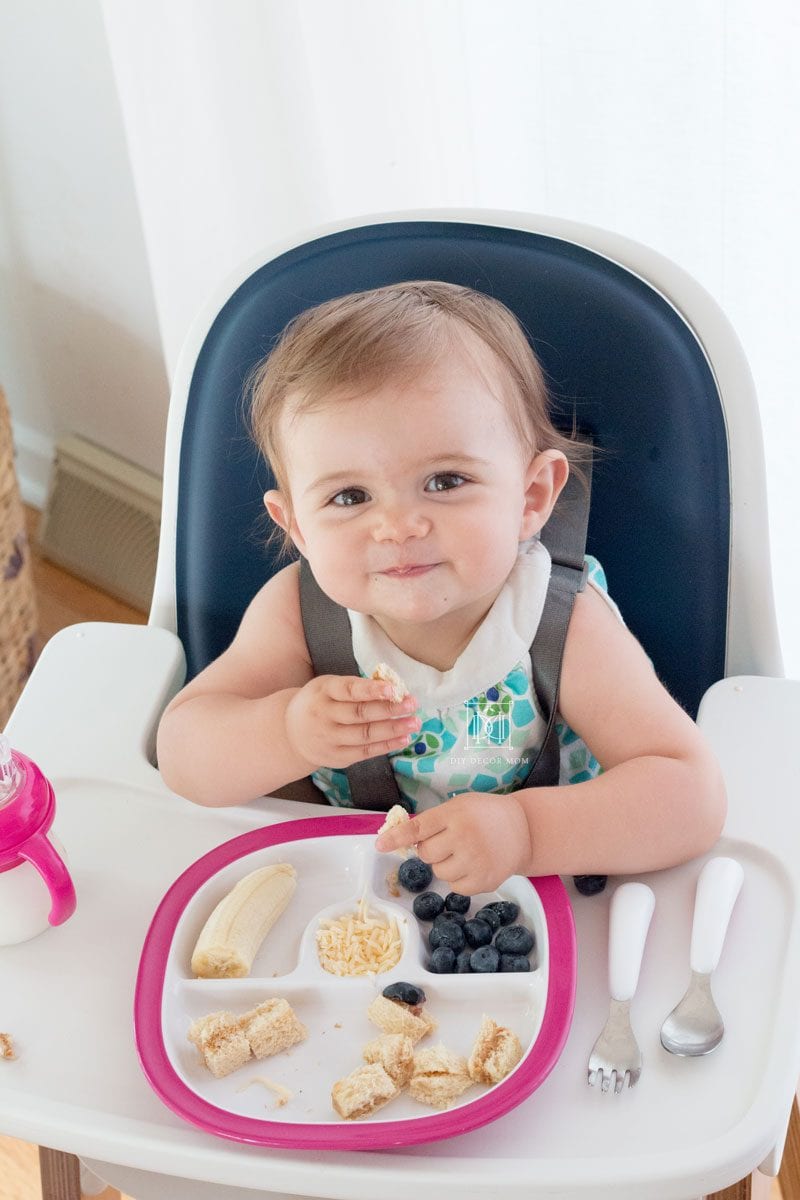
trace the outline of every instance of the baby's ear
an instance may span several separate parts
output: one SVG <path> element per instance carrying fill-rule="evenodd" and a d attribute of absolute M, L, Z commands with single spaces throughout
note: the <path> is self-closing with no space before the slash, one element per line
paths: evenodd
<path fill-rule="evenodd" d="M 304 554 L 304 540 L 301 536 L 297 524 L 292 515 L 290 506 L 282 493 L 277 490 L 270 490 L 264 494 L 263 498 L 265 507 L 272 520 L 290 536 L 300 552 Z"/>
<path fill-rule="evenodd" d="M 281 492 L 277 490 L 270 490 L 265 493 L 263 499 L 265 507 L 269 515 L 285 532 L 289 531 L 290 518 L 287 504 Z"/>
<path fill-rule="evenodd" d="M 565 455 L 559 450 L 551 449 L 538 454 L 531 460 L 526 473 L 526 498 L 523 516 L 520 540 L 525 540 L 539 532 L 546 523 L 567 480 L 569 472 L 569 466 Z"/>

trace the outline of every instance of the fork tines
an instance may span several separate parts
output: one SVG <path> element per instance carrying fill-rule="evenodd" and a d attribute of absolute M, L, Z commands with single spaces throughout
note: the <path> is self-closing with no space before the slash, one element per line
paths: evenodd
<path fill-rule="evenodd" d="M 633 1087 L 638 1081 L 642 1070 L 626 1070 L 620 1073 L 615 1070 L 605 1071 L 598 1067 L 593 1069 L 590 1067 L 588 1071 L 588 1086 L 596 1086 L 599 1082 L 602 1092 L 612 1091 L 612 1083 L 614 1093 L 619 1094 L 625 1086 Z"/>

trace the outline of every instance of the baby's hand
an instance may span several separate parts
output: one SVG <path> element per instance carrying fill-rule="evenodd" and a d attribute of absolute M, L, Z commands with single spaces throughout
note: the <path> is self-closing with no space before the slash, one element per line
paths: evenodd
<path fill-rule="evenodd" d="M 390 683 L 349 676 L 323 675 L 316 677 L 303 686 L 287 705 L 285 717 L 286 732 L 293 749 L 310 764 L 342 769 L 362 760 L 401 749 L 408 744 L 410 732 L 420 729 L 420 720 L 412 715 L 418 704 L 411 695 L 400 701 L 392 701 L 393 688 Z"/>
<path fill-rule="evenodd" d="M 435 875 L 461 894 L 470 895 L 494 890 L 512 874 L 526 872 L 526 864 L 531 858 L 530 830 L 524 811 L 514 796 L 472 792 L 456 795 L 437 807 L 423 811 L 406 822 L 382 833 L 375 844 L 379 851 L 388 852 L 415 845 L 418 856 L 433 867 Z"/>

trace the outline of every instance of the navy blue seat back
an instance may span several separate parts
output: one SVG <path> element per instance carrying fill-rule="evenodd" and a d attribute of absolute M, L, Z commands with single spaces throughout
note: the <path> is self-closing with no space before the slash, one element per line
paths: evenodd
<path fill-rule="evenodd" d="M 668 303 L 644 281 L 592 251 L 548 236 L 475 224 L 415 221 L 374 225 L 333 234 L 294 249 L 260 268 L 236 290 L 215 320 L 198 357 L 191 384 L 181 450 L 176 557 L 177 622 L 191 677 L 227 647 L 252 596 L 278 566 L 263 547 L 267 528 L 261 496 L 274 482 L 248 437 L 242 398 L 242 382 L 292 316 L 309 306 L 349 292 L 412 279 L 435 278 L 473 287 L 504 301 L 521 320 L 546 371 L 557 423 L 591 432 L 601 452 L 594 474 L 588 548 L 604 564 L 611 593 L 672 694 L 694 715 L 703 692 L 724 674 L 728 579 L 729 489 L 726 431 L 713 375 L 691 331 Z"/>

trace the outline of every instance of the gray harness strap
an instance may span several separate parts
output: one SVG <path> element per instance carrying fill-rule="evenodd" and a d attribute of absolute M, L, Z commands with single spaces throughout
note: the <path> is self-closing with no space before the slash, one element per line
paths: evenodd
<path fill-rule="evenodd" d="M 303 624 L 310 657 L 316 675 L 330 674 L 358 676 L 360 672 L 352 651 L 352 634 L 346 608 L 334 603 L 320 588 L 306 559 L 300 558 L 300 599 Z M 356 808 L 378 811 L 388 811 L 393 805 L 400 804 L 410 812 L 411 804 L 399 791 L 389 756 L 380 755 L 353 764 L 346 769 L 351 800 Z"/>
<path fill-rule="evenodd" d="M 556 718 L 565 643 L 576 595 L 586 587 L 586 566 L 584 561 L 591 489 L 591 459 L 585 467 L 585 482 L 571 472 L 554 511 L 542 531 L 541 539 L 551 555 L 552 565 L 550 581 L 543 611 L 530 651 L 533 683 L 540 714 L 546 723 L 545 738 L 526 778 L 519 787 L 555 786 L 559 783 L 560 765 L 560 746 L 556 728 Z"/>
<path fill-rule="evenodd" d="M 547 722 L 544 742 L 521 786 L 556 786 L 559 779 L 560 751 L 556 728 L 557 702 L 566 636 L 576 594 L 584 589 L 586 581 L 584 558 L 591 485 L 591 463 L 587 465 L 585 483 L 572 473 L 541 536 L 552 558 L 552 572 L 542 616 L 530 649 L 534 688 L 541 716 Z M 352 650 L 352 637 L 347 610 L 329 599 L 319 586 L 305 557 L 300 559 L 300 602 L 306 640 L 315 674 L 360 675 Z M 389 757 L 383 754 L 351 765 L 346 770 L 352 804 L 357 808 L 384 812 L 397 803 L 410 810 L 410 802 L 401 795 Z"/>

